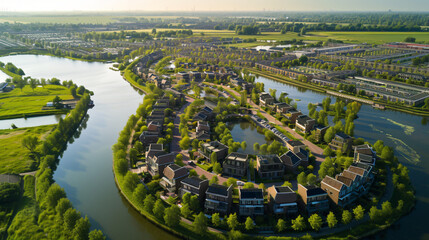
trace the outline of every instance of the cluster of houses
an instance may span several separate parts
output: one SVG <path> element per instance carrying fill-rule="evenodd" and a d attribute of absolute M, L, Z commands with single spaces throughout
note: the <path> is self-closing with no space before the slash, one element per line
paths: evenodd
<path fill-rule="evenodd" d="M 198 71 L 185 71 L 176 73 L 176 79 L 180 81 L 190 82 L 192 80 L 200 82 L 204 79 L 214 80 L 215 79 L 221 80 L 225 80 L 229 77 L 237 77 L 236 73 L 229 67 L 221 67 L 217 65 L 204 64 L 186 63 L 179 63 L 179 67 L 180 66 L 186 69 L 193 69 Z"/>

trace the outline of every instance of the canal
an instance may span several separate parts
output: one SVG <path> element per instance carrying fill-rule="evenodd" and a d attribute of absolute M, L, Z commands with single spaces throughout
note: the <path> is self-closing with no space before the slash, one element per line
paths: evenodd
<path fill-rule="evenodd" d="M 53 177 L 66 191 L 68 196 L 78 210 L 89 217 L 93 228 L 101 228 L 110 239 L 172 239 L 172 236 L 157 228 L 142 217 L 128 205 L 120 195 L 114 182 L 112 170 L 112 155 L 111 146 L 116 142 L 118 134 L 125 124 L 129 116 L 134 113 L 143 98 L 142 94 L 137 92 L 126 82 L 122 78 L 119 73 L 109 69 L 110 65 L 106 64 L 85 62 L 47 56 L 25 55 L 0 57 L 3 63 L 11 62 L 31 76 L 38 78 L 49 78 L 56 77 L 62 80 L 72 80 L 79 85 L 83 85 L 96 93 L 93 97 L 96 106 L 89 111 L 89 118 L 87 126 L 78 139 L 68 146 Z M 390 110 L 383 111 L 374 109 L 370 106 L 364 104 L 355 123 L 355 137 L 362 137 L 373 143 L 380 138 L 387 144 L 394 147 L 401 162 L 409 168 L 411 179 L 416 189 L 417 202 L 416 209 L 410 214 L 401 219 L 397 227 L 389 229 L 384 235 L 389 239 L 423 239 L 429 237 L 429 233 L 424 223 L 426 215 L 429 211 L 429 181 L 429 154 L 428 143 L 429 129 L 424 118 Z M 290 98 L 295 99 L 300 110 L 308 114 L 307 103 L 321 102 L 326 95 L 292 86 L 265 78 L 259 77 L 257 82 L 264 82 L 266 92 L 269 88 L 276 89 L 278 95 L 283 91 L 288 93 Z M 233 138 L 236 142 L 246 140 L 248 148 L 253 150 L 253 145 L 247 137 L 241 140 Z"/>

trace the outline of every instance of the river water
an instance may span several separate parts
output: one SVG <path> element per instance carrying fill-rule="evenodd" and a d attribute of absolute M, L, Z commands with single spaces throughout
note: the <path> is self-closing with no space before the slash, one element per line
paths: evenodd
<path fill-rule="evenodd" d="M 27 75 L 38 78 L 49 78 L 56 77 L 62 80 L 72 80 L 79 85 L 83 85 L 94 92 L 93 100 L 96 106 L 89 111 L 89 118 L 86 129 L 82 131 L 80 137 L 70 144 L 64 154 L 54 175 L 55 181 L 65 189 L 68 197 L 72 202 L 75 208 L 89 217 L 93 228 L 99 228 L 111 239 L 155 239 L 164 240 L 173 238 L 170 234 L 166 233 L 149 222 L 133 209 L 129 205 L 120 195 L 114 181 L 112 170 L 112 154 L 111 147 L 116 141 L 119 133 L 124 127 L 129 116 L 135 113 L 138 106 L 143 100 L 143 96 L 133 89 L 127 82 L 123 80 L 119 73 L 111 70 L 107 64 L 76 61 L 67 59 L 47 56 L 22 55 L 16 56 L 0 57 L 1 62 L 11 62 L 25 70 Z"/>
<path fill-rule="evenodd" d="M 83 85 L 96 93 L 93 97 L 96 106 L 89 111 L 89 118 L 87 126 L 78 139 L 68 146 L 53 177 L 66 191 L 68 196 L 78 210 L 89 217 L 93 228 L 98 228 L 103 230 L 109 239 L 174 239 L 173 237 L 151 224 L 130 207 L 120 195 L 113 179 L 111 146 L 116 142 L 118 134 L 125 124 L 129 116 L 134 113 L 143 97 L 121 78 L 118 72 L 111 71 L 108 64 L 83 62 L 48 56 L 21 55 L 17 56 L 0 57 L 0 61 L 13 63 L 18 67 L 24 69 L 27 75 L 39 78 L 47 78 L 56 77 L 62 80 L 72 80 L 79 85 Z M 399 112 L 377 110 L 367 105 L 363 105 L 355 124 L 355 137 L 362 137 L 373 143 L 379 139 L 394 147 L 401 162 L 410 168 L 410 177 L 416 189 L 417 201 L 416 209 L 410 214 L 400 220 L 398 226 L 390 229 L 383 235 L 390 239 L 429 239 L 429 231 L 424 223 L 429 209 L 429 181 L 429 145 L 428 141 L 429 129 L 424 118 Z M 301 99 L 297 103 L 299 109 L 307 113 L 307 103 L 312 102 L 321 102 L 326 95 L 308 90 L 302 89 L 261 77 L 256 80 L 265 83 L 266 92 L 269 88 L 276 89 L 278 95 L 283 91 L 288 93 L 291 99 Z M 248 141 L 248 147 L 254 148 Z"/>

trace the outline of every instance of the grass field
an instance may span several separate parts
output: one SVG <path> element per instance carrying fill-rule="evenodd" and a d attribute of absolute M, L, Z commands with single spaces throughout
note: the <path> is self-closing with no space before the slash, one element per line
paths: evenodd
<path fill-rule="evenodd" d="M 51 114 L 64 113 L 64 110 L 53 109 L 51 110 L 42 110 L 42 107 L 53 100 L 55 96 L 59 96 L 61 99 L 66 100 L 73 99 L 73 97 L 70 93 L 69 89 L 63 86 L 55 85 L 46 85 L 44 88 L 40 87 L 35 88 L 33 92 L 29 85 L 26 85 L 22 90 L 18 88 L 6 93 L 0 93 L 0 119 L 21 117 L 24 115 L 28 116 L 35 115 L 44 115 Z"/>
<path fill-rule="evenodd" d="M 27 136 L 32 135 L 38 136 L 42 140 L 47 136 L 49 132 L 53 129 L 54 125 L 45 125 L 42 126 L 26 128 L 10 129 L 0 130 L 0 173 L 19 173 L 26 172 L 34 170 L 33 167 L 35 166 L 34 161 L 30 156 L 30 152 L 22 146 L 22 139 Z"/>
<path fill-rule="evenodd" d="M 347 43 L 358 43 L 381 44 L 391 42 L 402 42 L 407 36 L 415 37 L 417 42 L 425 42 L 429 43 L 429 32 L 310 32 L 303 36 L 298 36 L 298 33 L 290 32 L 283 34 L 279 32 L 264 32 L 259 35 L 239 35 L 234 32 L 236 31 L 222 30 L 205 30 L 197 29 L 192 32 L 194 37 L 202 36 L 201 33 L 208 37 L 221 37 L 226 38 L 237 37 L 243 39 L 256 38 L 258 42 L 248 43 L 229 44 L 229 46 L 242 47 L 246 48 L 249 47 L 255 47 L 261 45 L 271 45 L 273 41 L 277 42 L 281 41 L 294 39 L 308 41 L 326 41 L 329 39 L 341 40 Z M 151 32 L 153 29 L 142 29 L 135 31 L 139 32 Z M 179 30 L 177 29 L 161 29 L 162 28 L 156 30 L 158 31 Z"/>

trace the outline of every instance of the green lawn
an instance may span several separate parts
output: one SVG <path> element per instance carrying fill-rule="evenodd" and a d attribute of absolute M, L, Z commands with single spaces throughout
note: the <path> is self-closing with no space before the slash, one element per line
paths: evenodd
<path fill-rule="evenodd" d="M 47 125 L 41 126 L 28 128 L 24 128 L 0 130 L 0 173 L 19 173 L 31 171 L 36 169 L 33 169 L 36 165 L 33 159 L 31 158 L 30 153 L 27 149 L 22 146 L 22 139 L 26 136 L 31 135 L 35 135 L 39 137 L 39 139 L 44 139 L 52 129 L 53 129 L 54 125 Z"/>
<path fill-rule="evenodd" d="M 53 100 L 55 96 L 59 96 L 61 99 L 66 100 L 73 99 L 73 97 L 70 93 L 69 89 L 63 86 L 55 85 L 46 85 L 44 88 L 40 87 L 35 88 L 33 91 L 28 84 L 22 90 L 18 88 L 6 93 L 0 93 L 0 119 L 13 118 L 21 117 L 25 115 L 27 116 L 36 115 L 44 115 L 60 113 L 64 113 L 64 110 L 52 109 L 46 110 L 42 110 L 42 107 Z"/>

